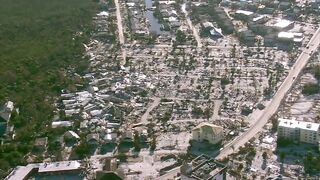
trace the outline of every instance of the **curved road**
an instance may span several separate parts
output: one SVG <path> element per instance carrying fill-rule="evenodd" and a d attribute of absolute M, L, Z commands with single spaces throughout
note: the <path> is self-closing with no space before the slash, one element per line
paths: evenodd
<path fill-rule="evenodd" d="M 232 153 L 236 150 L 241 146 L 242 146 L 259 132 L 268 121 L 271 116 L 276 112 L 282 100 L 291 88 L 296 78 L 307 63 L 312 54 L 316 51 L 319 45 L 320 41 L 320 27 L 318 29 L 310 40 L 307 46 L 309 48 L 304 50 L 300 55 L 284 81 L 270 102 L 266 107 L 261 115 L 262 116 L 255 117 L 251 120 L 255 123 L 249 128 L 249 130 L 245 132 L 236 138 L 222 149 L 220 153 L 215 159 L 221 159 L 227 156 Z"/>

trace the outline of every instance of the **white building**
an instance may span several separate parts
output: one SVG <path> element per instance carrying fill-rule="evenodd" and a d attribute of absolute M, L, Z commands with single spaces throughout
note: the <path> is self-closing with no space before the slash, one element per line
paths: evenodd
<path fill-rule="evenodd" d="M 285 138 L 293 140 L 299 142 L 314 144 L 318 145 L 318 144 L 320 140 L 320 124 L 308 122 L 298 121 L 294 120 L 282 119 L 280 117 L 278 127 L 278 138 Z"/>
<path fill-rule="evenodd" d="M 7 102 L 6 102 L 3 108 L 0 107 L 1 108 L 0 111 L 0 121 L 3 121 L 8 122 L 10 120 L 12 112 L 14 108 L 14 106 L 13 102 L 9 101 Z"/>
<path fill-rule="evenodd" d="M 294 23 L 295 22 L 284 19 L 277 19 L 276 22 L 271 26 L 275 28 L 275 29 L 282 30 L 288 30 L 293 28 L 294 27 Z"/>
<path fill-rule="evenodd" d="M 298 43 L 301 43 L 303 40 L 303 33 L 286 32 L 280 32 L 278 35 L 278 39 L 284 41 L 290 41 Z"/>
<path fill-rule="evenodd" d="M 234 13 L 237 15 L 243 15 L 249 17 L 253 16 L 255 14 L 253 12 L 244 10 L 238 10 Z"/>
<path fill-rule="evenodd" d="M 224 128 L 213 124 L 207 123 L 202 123 L 200 124 L 192 130 L 192 139 L 197 141 L 201 141 L 205 140 L 212 144 L 216 144 L 222 141 L 224 136 L 223 129 Z"/>
<path fill-rule="evenodd" d="M 67 127 L 71 127 L 73 124 L 73 122 L 67 121 L 56 121 L 52 122 L 52 128 Z"/>

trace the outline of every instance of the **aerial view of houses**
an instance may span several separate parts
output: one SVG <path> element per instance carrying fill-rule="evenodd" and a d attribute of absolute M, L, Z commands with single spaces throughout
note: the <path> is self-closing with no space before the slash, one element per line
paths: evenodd
<path fill-rule="evenodd" d="M 133 180 L 148 179 L 165 180 L 286 179 L 320 179 L 320 4 L 319 0 L 278 1 L 262 0 L 258 1 L 240 0 L 100 0 L 88 1 L 84 0 L 26 1 L 19 0 L 13 1 L 3 0 L 4 7 L 0 8 L 0 63 L 0 179 L 12 180 L 35 179 L 124 179 Z"/>

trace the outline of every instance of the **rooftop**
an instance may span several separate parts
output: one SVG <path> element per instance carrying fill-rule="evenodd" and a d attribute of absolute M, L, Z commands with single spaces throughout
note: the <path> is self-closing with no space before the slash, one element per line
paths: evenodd
<path fill-rule="evenodd" d="M 303 33 L 299 33 L 289 32 L 281 32 L 278 34 L 278 38 L 292 39 L 296 37 L 302 37 L 303 35 Z"/>
<path fill-rule="evenodd" d="M 281 28 L 282 29 L 287 27 L 293 23 L 293 22 L 288 20 L 282 19 L 278 19 L 274 25 L 273 26 L 277 28 Z"/>
<path fill-rule="evenodd" d="M 79 161 L 63 161 L 61 162 L 43 163 L 39 166 L 39 173 L 44 172 L 51 172 L 64 171 L 77 170 L 81 168 L 81 165 Z"/>
<path fill-rule="evenodd" d="M 248 16 L 255 14 L 254 13 L 250 11 L 242 10 L 238 10 L 237 9 L 236 14 L 242 14 Z"/>
<path fill-rule="evenodd" d="M 284 119 L 280 118 L 279 121 L 279 125 L 277 126 L 281 127 L 292 128 L 296 128 L 312 131 L 318 131 L 320 127 L 320 124 L 310 122 L 306 122 L 293 120 Z"/>
<path fill-rule="evenodd" d="M 200 129 L 204 130 L 205 131 L 212 131 L 214 133 L 219 133 L 223 132 L 223 127 L 208 123 L 204 122 L 205 123 L 202 123 L 195 127 L 193 130 Z"/>
<path fill-rule="evenodd" d="M 210 179 L 215 176 L 219 174 L 220 175 L 224 174 L 219 172 L 223 171 L 226 167 L 225 165 L 218 162 L 208 156 L 204 155 L 201 155 L 199 156 L 193 160 L 192 160 L 191 164 L 188 164 L 187 170 L 185 175 L 197 179 Z"/>

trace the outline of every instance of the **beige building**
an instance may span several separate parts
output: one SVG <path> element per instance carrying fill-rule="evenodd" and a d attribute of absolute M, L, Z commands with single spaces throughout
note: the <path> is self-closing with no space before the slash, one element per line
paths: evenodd
<path fill-rule="evenodd" d="M 224 133 L 223 132 L 223 128 L 219 126 L 213 124 L 207 123 L 202 123 L 200 124 L 192 130 L 192 139 L 198 141 L 202 141 L 207 140 L 208 142 L 212 144 L 216 144 L 222 141 Z"/>
<path fill-rule="evenodd" d="M 281 118 L 277 121 L 279 121 L 278 128 L 278 137 L 283 138 L 285 138 L 293 140 L 297 142 L 301 142 L 313 144 L 318 144 L 320 140 L 320 124 L 308 122 L 298 121 L 294 120 L 282 119 Z"/>

